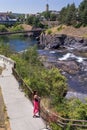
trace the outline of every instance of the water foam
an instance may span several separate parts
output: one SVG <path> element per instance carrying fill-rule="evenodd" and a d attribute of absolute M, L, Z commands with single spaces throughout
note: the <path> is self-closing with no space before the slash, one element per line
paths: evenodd
<path fill-rule="evenodd" d="M 60 60 L 68 60 L 70 58 L 75 58 L 77 61 L 78 62 L 80 63 L 84 61 L 85 58 L 77 56 L 75 56 L 75 55 L 71 53 L 69 53 L 65 54 L 62 58 L 57 59 Z"/>

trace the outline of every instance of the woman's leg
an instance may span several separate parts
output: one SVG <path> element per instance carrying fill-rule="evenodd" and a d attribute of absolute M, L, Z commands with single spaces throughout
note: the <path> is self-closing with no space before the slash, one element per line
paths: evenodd
<path fill-rule="evenodd" d="M 38 112 L 39 114 L 39 106 L 38 102 L 34 102 L 34 108 L 33 113 L 35 117 Z"/>

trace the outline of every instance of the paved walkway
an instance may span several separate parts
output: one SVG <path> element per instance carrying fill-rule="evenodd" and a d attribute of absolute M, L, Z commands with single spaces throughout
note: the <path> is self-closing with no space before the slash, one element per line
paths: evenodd
<path fill-rule="evenodd" d="M 6 103 L 7 111 L 8 115 L 10 119 L 9 118 L 10 122 L 11 130 L 41 130 L 46 127 L 45 126 L 45 125 L 42 119 L 40 118 L 34 118 L 32 117 L 33 107 L 31 102 L 25 97 L 23 92 L 22 92 L 18 89 L 19 87 L 19 85 L 17 81 L 13 75 L 12 74 L 12 70 L 10 65 L 8 64 L 7 63 L 6 68 L 3 72 L 1 76 L 0 74 L 0 86 L 1 86 L 4 99 L 5 105 Z"/>

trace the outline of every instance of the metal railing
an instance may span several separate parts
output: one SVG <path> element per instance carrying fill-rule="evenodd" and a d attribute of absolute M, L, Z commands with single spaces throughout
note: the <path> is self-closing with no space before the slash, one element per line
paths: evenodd
<path fill-rule="evenodd" d="M 39 28 L 35 29 L 27 30 L 19 31 L 7 32 L 0 32 L 0 35 L 6 35 L 7 33 L 7 35 L 20 33 L 35 33 L 40 32 L 40 33 L 44 31 L 44 29 L 37 29 Z"/>

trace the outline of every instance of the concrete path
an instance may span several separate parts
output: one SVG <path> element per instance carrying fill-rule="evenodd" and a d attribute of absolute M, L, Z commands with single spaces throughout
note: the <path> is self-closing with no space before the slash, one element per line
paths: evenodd
<path fill-rule="evenodd" d="M 7 63 L 6 68 L 3 72 L 1 76 L 0 74 L 0 86 L 1 86 L 4 99 L 5 104 L 7 108 L 7 112 L 10 119 L 9 118 L 10 122 L 11 130 L 43 130 L 44 127 L 45 129 L 45 124 L 41 118 L 34 118 L 32 117 L 33 113 L 33 107 L 31 101 L 30 101 L 25 97 L 23 92 L 22 92 L 18 89 L 19 87 L 19 85 L 17 81 L 13 75 L 12 74 L 12 70 L 11 68 L 12 66 L 8 64 Z"/>

